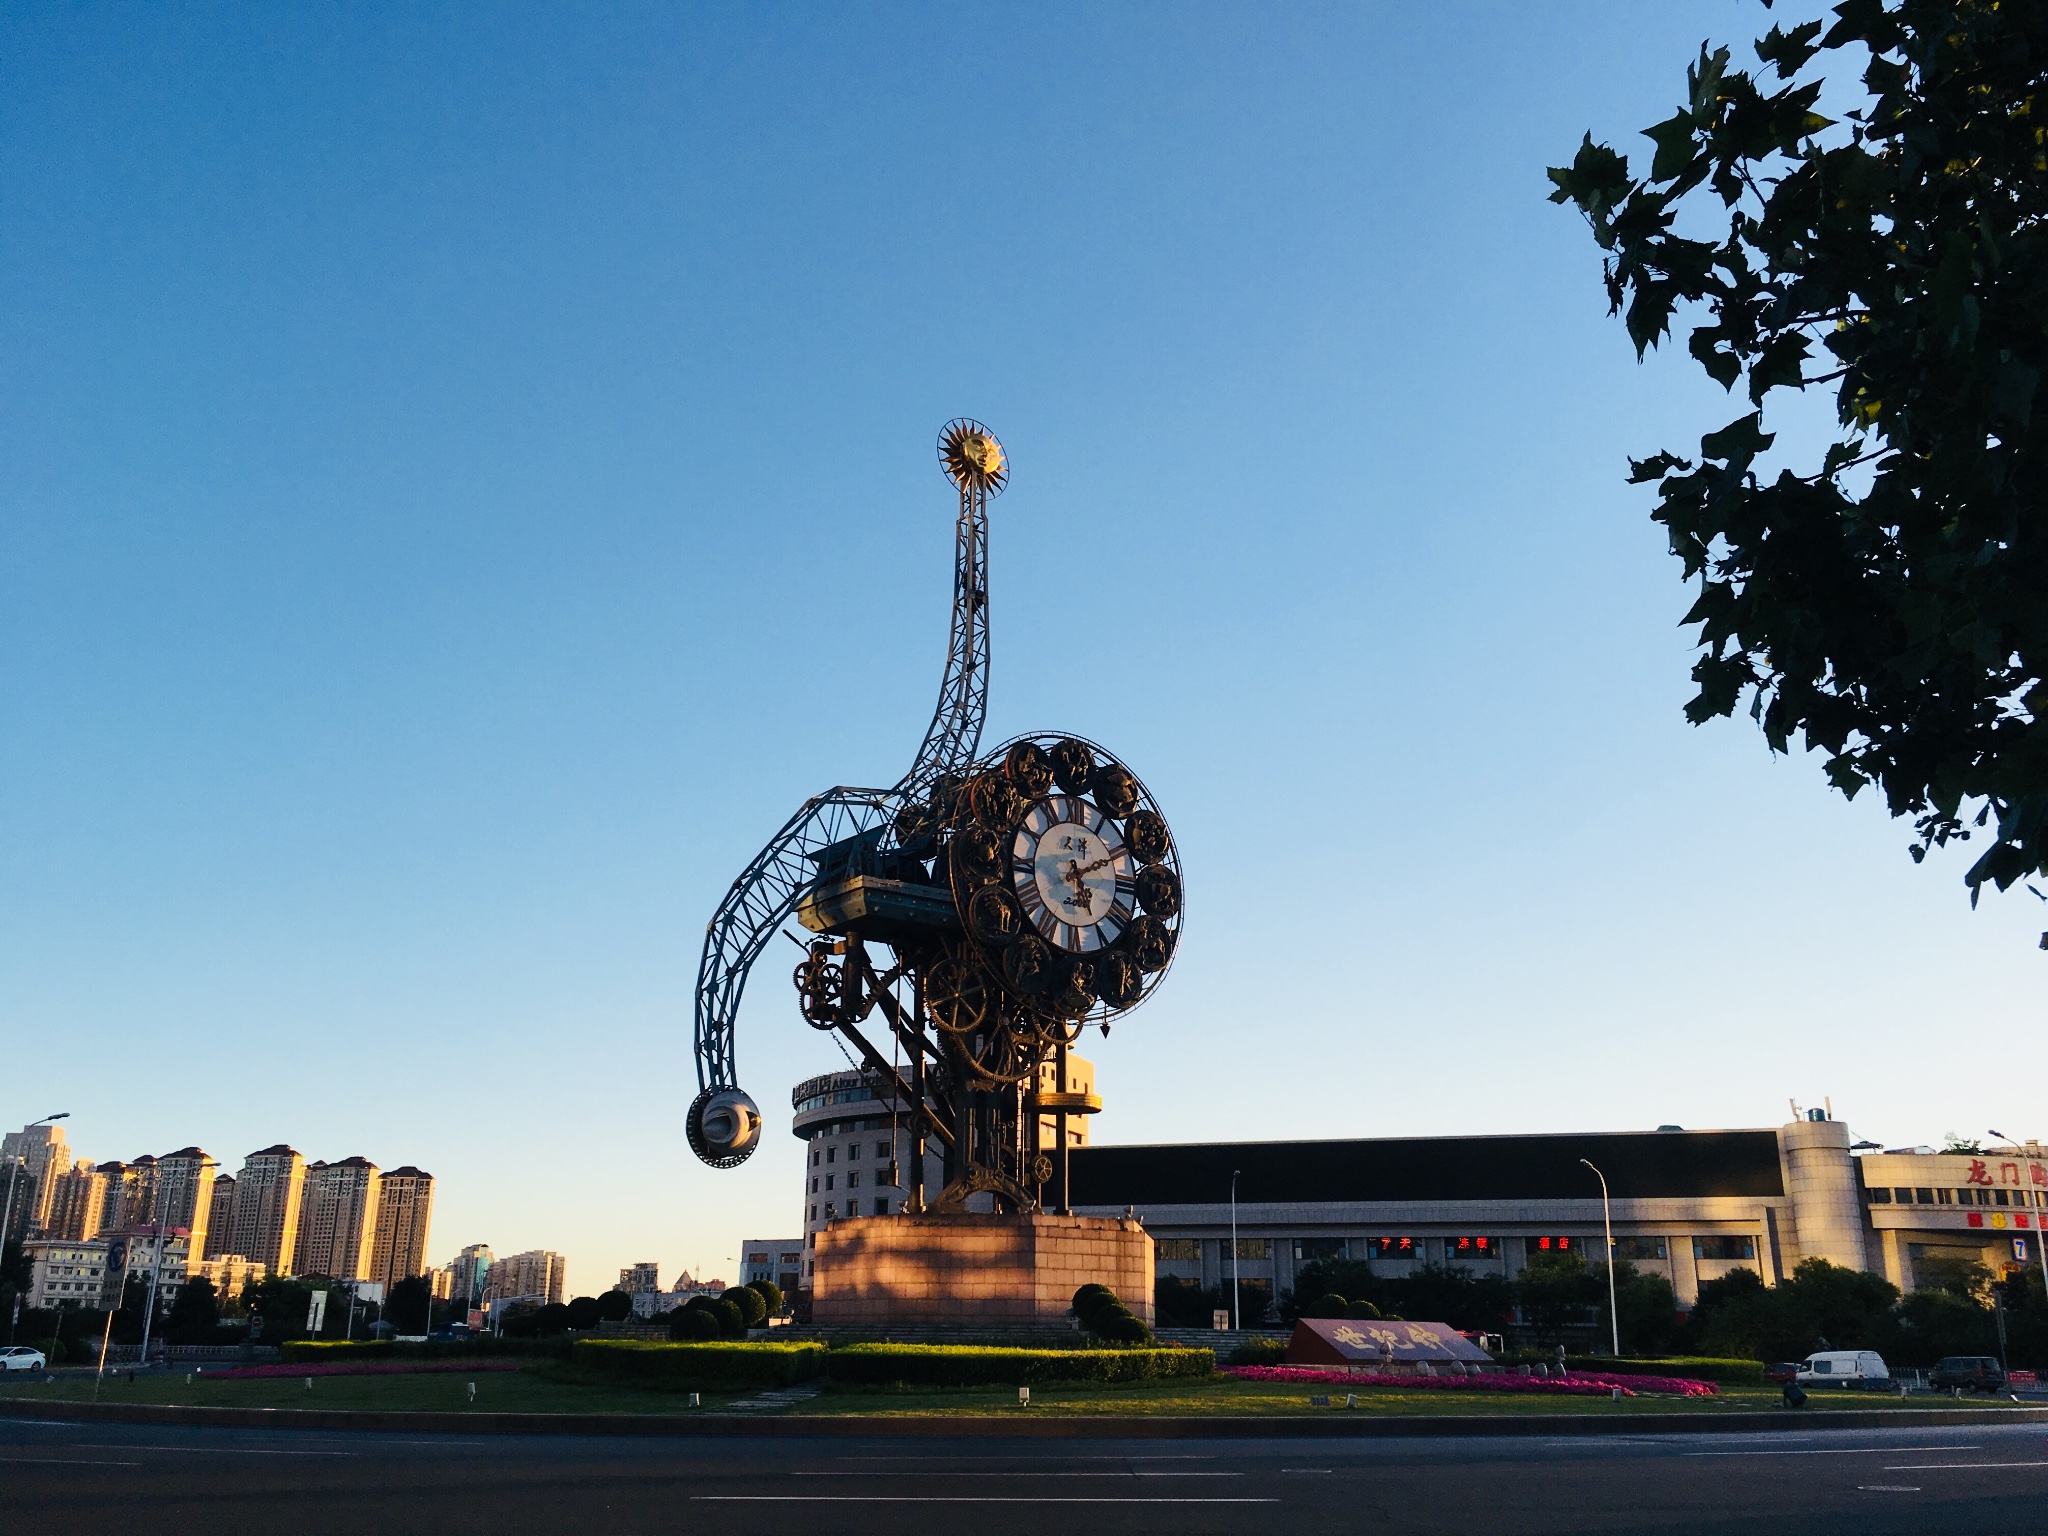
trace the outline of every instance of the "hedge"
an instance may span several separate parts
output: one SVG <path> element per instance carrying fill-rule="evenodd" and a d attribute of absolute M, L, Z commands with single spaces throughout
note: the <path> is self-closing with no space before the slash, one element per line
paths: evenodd
<path fill-rule="evenodd" d="M 1117 1382 L 1210 1376 L 1216 1368 L 1213 1349 L 1049 1349 L 872 1343 L 851 1345 L 830 1352 L 826 1370 L 833 1381 L 854 1384 L 902 1384 L 940 1386 L 1023 1385 L 1054 1381 Z"/>
<path fill-rule="evenodd" d="M 786 1385 L 822 1373 L 827 1352 L 823 1344 L 814 1342 L 782 1343 L 726 1341 L 697 1343 L 668 1343 L 639 1340 L 577 1340 L 569 1357 L 569 1367 L 577 1373 L 666 1390 L 729 1390 Z"/>
<path fill-rule="evenodd" d="M 1733 1358 L 1675 1356 L 1632 1358 L 1605 1356 L 1571 1356 L 1568 1363 L 1573 1370 L 1594 1371 L 1611 1373 L 1684 1377 L 1723 1384 L 1761 1388 L 1766 1386 L 1763 1362 Z"/>

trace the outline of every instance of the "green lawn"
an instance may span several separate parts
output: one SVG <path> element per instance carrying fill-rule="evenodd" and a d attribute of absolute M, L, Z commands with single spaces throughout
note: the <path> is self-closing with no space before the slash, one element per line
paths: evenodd
<path fill-rule="evenodd" d="M 1616 1416 L 1671 1412 L 1715 1416 L 1781 1407 L 1778 1392 L 1726 1388 L 1715 1398 L 1636 1397 L 1617 1403 L 1605 1398 L 1458 1391 L 1386 1390 L 1361 1392 L 1357 1410 L 1345 1409 L 1343 1388 L 1238 1380 L 1220 1375 L 1207 1381 L 1033 1387 L 1031 1408 L 1019 1409 L 1015 1387 L 950 1389 L 831 1386 L 806 1402 L 760 1412 L 885 1417 L 913 1415 L 1350 1415 L 1516 1415 L 1558 1413 Z M 111 1372 L 100 1390 L 102 1401 L 271 1408 L 604 1413 L 687 1413 L 721 1409 L 743 1394 L 704 1394 L 702 1410 L 690 1410 L 682 1393 L 563 1379 L 552 1366 L 519 1371 L 315 1377 L 310 1392 L 300 1377 L 187 1381 L 182 1374 L 135 1379 Z M 1979 1405 L 1930 1394 L 1904 1399 L 1879 1394 L 1813 1394 L 1813 1408 L 1946 1409 Z M 93 1398 L 93 1378 L 66 1374 L 53 1385 L 0 1384 L 0 1394 L 23 1402 Z M 1310 1393 L 1329 1394 L 1335 1407 L 1311 1407 Z M 474 1380 L 477 1400 L 469 1404 L 466 1387 Z"/>

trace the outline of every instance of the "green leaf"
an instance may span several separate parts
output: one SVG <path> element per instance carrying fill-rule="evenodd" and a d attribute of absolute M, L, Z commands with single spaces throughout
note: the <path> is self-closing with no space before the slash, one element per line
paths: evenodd
<path fill-rule="evenodd" d="M 1718 431 L 1701 437 L 1702 457 L 1708 460 L 1725 460 L 1730 469 L 1745 468 L 1759 454 L 1770 447 L 1776 436 L 1761 430 L 1761 411 L 1737 419 Z"/>
<path fill-rule="evenodd" d="M 1790 79 L 1818 51 L 1816 44 L 1824 23 L 1816 20 L 1795 27 L 1788 33 L 1774 25 L 1769 33 L 1755 44 L 1757 56 L 1762 62 L 1774 64 L 1781 79 Z"/>
<path fill-rule="evenodd" d="M 1695 120 L 1689 112 L 1681 111 L 1669 119 L 1642 132 L 1658 146 L 1649 176 L 1654 181 L 1668 181 L 1677 177 L 1700 156 Z"/>

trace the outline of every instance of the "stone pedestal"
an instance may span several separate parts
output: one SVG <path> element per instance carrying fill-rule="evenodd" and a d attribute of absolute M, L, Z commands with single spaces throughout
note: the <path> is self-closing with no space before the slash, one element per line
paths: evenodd
<path fill-rule="evenodd" d="M 1137 1220 L 1051 1215 L 925 1214 L 839 1220 L 816 1235 L 811 1315 L 819 1326 L 944 1328 L 1066 1326 L 1074 1291 L 1091 1282 L 1109 1286 L 1130 1310 L 1149 1323 L 1153 1320 L 1154 1244 Z"/>

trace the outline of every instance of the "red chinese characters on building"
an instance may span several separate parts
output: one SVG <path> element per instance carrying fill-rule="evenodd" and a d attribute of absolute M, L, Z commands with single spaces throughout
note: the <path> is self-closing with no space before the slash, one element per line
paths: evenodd
<path fill-rule="evenodd" d="M 1973 1185 L 1991 1185 L 1993 1181 L 1990 1176 L 1986 1163 L 1980 1159 L 1972 1159 L 1967 1177 L 1966 1182 Z"/>

